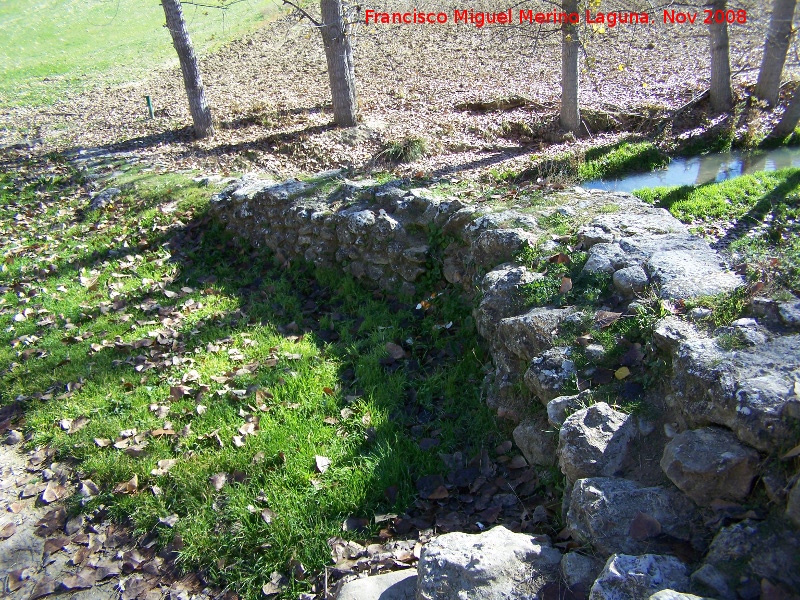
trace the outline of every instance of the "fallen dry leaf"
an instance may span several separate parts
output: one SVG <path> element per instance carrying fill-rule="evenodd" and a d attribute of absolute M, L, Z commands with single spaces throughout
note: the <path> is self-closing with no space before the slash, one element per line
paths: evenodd
<path fill-rule="evenodd" d="M 370 519 L 350 516 L 345 520 L 342 525 L 342 531 L 365 531 L 368 527 L 370 523 Z"/>
<path fill-rule="evenodd" d="M 559 291 L 560 294 L 564 294 L 571 290 L 573 286 L 571 278 L 563 275 Z"/>
<path fill-rule="evenodd" d="M 274 519 L 276 515 L 270 508 L 266 508 L 261 511 L 261 516 L 265 523 L 270 524 Z"/>
<path fill-rule="evenodd" d="M 800 445 L 798 445 L 787 452 L 781 457 L 784 461 L 785 460 L 799 456 L 800 456 Z"/>
<path fill-rule="evenodd" d="M 402 347 L 392 342 L 388 342 L 386 345 L 386 349 L 390 357 L 396 360 L 400 360 L 406 357 L 406 354 Z"/>
<path fill-rule="evenodd" d="M 70 591 L 88 589 L 93 586 L 93 582 L 84 578 L 80 575 L 73 575 L 65 577 L 61 580 L 59 588 L 64 591 Z"/>
<path fill-rule="evenodd" d="M 57 501 L 65 497 L 68 491 L 66 487 L 57 483 L 53 480 L 50 480 L 41 495 L 40 500 L 45 504 L 49 504 Z"/>
<path fill-rule="evenodd" d="M 548 258 L 548 262 L 555 264 L 568 264 L 572 261 L 569 256 L 563 253 L 559 253 L 554 255 L 553 255 Z"/>
<path fill-rule="evenodd" d="M 615 371 L 614 375 L 616 379 L 621 380 L 626 378 L 630 376 L 631 372 L 629 368 L 624 365 Z"/>
<path fill-rule="evenodd" d="M 157 468 L 151 469 L 151 475 L 158 476 L 164 475 L 178 462 L 177 459 L 162 459 L 157 461 Z"/>
<path fill-rule="evenodd" d="M 45 576 L 36 583 L 33 590 L 28 600 L 36 600 L 47 595 L 54 593 L 56 586 L 56 581 L 46 576 Z"/>
<path fill-rule="evenodd" d="M 73 420 L 67 431 L 68 434 L 72 434 L 78 431 L 86 426 L 90 421 L 88 417 L 81 415 Z"/>
<path fill-rule="evenodd" d="M 148 444 L 146 441 L 140 444 L 132 445 L 128 447 L 124 450 L 125 454 L 137 458 L 143 455 Z"/>
<path fill-rule="evenodd" d="M 225 472 L 219 472 L 210 476 L 209 480 L 214 488 L 219 491 L 223 488 L 227 480 L 227 476 Z"/>
<path fill-rule="evenodd" d="M 138 475 L 134 474 L 132 478 L 128 481 L 119 483 L 113 490 L 113 493 L 118 494 L 132 494 L 138 492 Z"/>
<path fill-rule="evenodd" d="M 70 538 L 63 536 L 58 536 L 60 537 L 49 538 L 45 540 L 43 548 L 44 553 L 51 554 L 59 551 L 71 543 Z"/>
<path fill-rule="evenodd" d="M 520 469 L 528 466 L 526 459 L 521 455 L 516 455 L 508 462 L 506 466 L 510 469 Z"/>
<path fill-rule="evenodd" d="M 149 433 L 154 437 L 169 436 L 173 436 L 177 435 L 173 429 L 160 428 L 154 429 Z"/>
<path fill-rule="evenodd" d="M 25 580 L 30 579 L 29 569 L 19 569 L 12 571 L 8 574 L 7 583 L 8 592 L 14 592 L 21 588 Z"/>
<path fill-rule="evenodd" d="M 91 479 L 81 480 L 81 484 L 78 490 L 79 494 L 84 497 L 91 497 L 97 495 L 99 492 L 99 488 Z"/>
<path fill-rule="evenodd" d="M 331 462 L 330 459 L 324 456 L 316 455 L 315 458 L 315 462 L 317 471 L 322 474 L 326 472 L 330 466 Z"/>
<path fill-rule="evenodd" d="M 495 448 L 495 453 L 498 455 L 506 454 L 513 446 L 513 442 L 507 440 L 502 443 Z"/>
<path fill-rule="evenodd" d="M 10 522 L 0 527 L 0 540 L 5 540 L 13 536 L 16 532 L 16 526 L 14 522 Z"/>
<path fill-rule="evenodd" d="M 604 328 L 609 326 L 616 322 L 623 314 L 618 312 L 603 311 L 601 310 L 596 313 L 595 317 L 595 321 L 596 325 L 600 328 Z"/>
<path fill-rule="evenodd" d="M 20 498 L 23 499 L 29 498 L 38 495 L 46 487 L 45 484 L 40 483 L 38 484 L 29 484 L 24 487 L 20 495 Z"/>
<path fill-rule="evenodd" d="M 180 517 L 176 514 L 173 514 L 166 517 L 159 518 L 159 523 L 163 524 L 171 528 L 176 524 Z"/>
<path fill-rule="evenodd" d="M 288 582 L 288 579 L 283 575 L 276 571 L 271 574 L 269 582 L 265 583 L 262 587 L 262 592 L 265 596 L 270 597 L 279 594 Z"/>
<path fill-rule="evenodd" d="M 444 485 L 440 485 L 431 492 L 427 497 L 427 499 L 434 500 L 439 500 L 444 499 L 449 497 L 449 492 Z"/>
<path fill-rule="evenodd" d="M 150 404 L 149 409 L 152 413 L 153 411 L 159 419 L 163 419 L 167 417 L 169 413 L 170 409 L 169 405 L 167 405 L 152 403 L 154 404 Z"/>
<path fill-rule="evenodd" d="M 238 432 L 244 436 L 249 435 L 255 435 L 256 428 L 256 424 L 252 422 L 248 422 L 239 427 Z"/>

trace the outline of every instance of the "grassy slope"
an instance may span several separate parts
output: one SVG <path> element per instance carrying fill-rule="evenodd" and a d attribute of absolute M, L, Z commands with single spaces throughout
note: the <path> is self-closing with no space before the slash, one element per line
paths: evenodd
<path fill-rule="evenodd" d="M 204 568 L 213 581 L 230 584 L 246 598 L 256 598 L 272 570 L 285 571 L 292 558 L 314 571 L 330 560 L 326 540 L 341 533 L 342 520 L 406 508 L 415 496 L 415 478 L 441 468 L 437 452 L 474 452 L 498 441 L 493 419 L 479 397 L 483 357 L 468 310 L 443 294 L 423 316 L 407 305 L 386 304 L 344 277 L 275 268 L 269 256 L 230 237 L 219 225 L 204 219 L 209 191 L 178 175 L 130 174 L 127 191 L 108 209 L 74 221 L 74 209 L 85 204 L 68 180 L 56 175 L 20 190 L 10 176 L 0 176 L 0 226 L 4 257 L 0 303 L 0 404 L 25 396 L 26 427 L 37 444 L 53 444 L 63 456 L 81 460 L 81 470 L 105 490 L 92 505 L 103 503 L 120 519 L 132 518 L 138 532 L 157 531 L 163 543 L 180 533 L 185 545 L 181 555 L 187 566 Z M 118 439 L 122 430 L 136 428 L 141 434 L 168 425 L 186 435 L 147 436 L 141 455 L 112 447 L 98 447 L 94 438 Z M 413 360 L 383 366 L 387 341 L 402 343 L 411 338 Z M 136 348 L 124 346 L 171 329 L 176 347 L 156 343 Z M 91 419 L 87 426 L 69 435 L 61 430 L 59 420 L 83 415 Z M 440 446 L 423 452 L 407 427 L 417 424 L 421 435 L 440 439 Z M 238 448 L 233 441 L 250 414 L 260 428 Z M 292 322 L 321 328 L 299 339 L 279 331 Z M 111 488 L 136 474 L 140 492 L 129 495 L 111 493 Z M 161 459 L 178 459 L 166 475 L 150 474 Z M 322 475 L 315 469 L 315 455 L 328 456 L 332 466 Z M 217 493 L 208 478 L 225 472 L 229 482 Z M 159 524 L 159 517 L 179 516 L 175 529 Z M 194 393 L 171 395 L 171 388 L 184 382 Z M 389 502 L 383 492 L 397 485 L 397 501 Z M 335 331 L 339 339 L 326 344 L 321 333 Z M 275 512 L 271 524 L 261 517 L 265 507 Z M 253 372 L 230 373 L 257 361 Z M 169 414 L 158 416 L 151 405 L 162 405 Z M 308 584 L 295 582 L 294 595 Z"/>
<path fill-rule="evenodd" d="M 136 0 L 8 0 L 0 3 L 0 98 L 0 106 L 50 103 L 65 94 L 103 83 L 118 83 L 161 67 L 169 60 L 176 61 L 168 32 L 163 28 L 164 16 L 159 2 L 143 2 Z M 200 52 L 208 51 L 249 31 L 279 10 L 277 3 L 266 0 L 250 0 L 232 5 L 227 11 L 187 6 L 183 9 L 194 44 Z"/>

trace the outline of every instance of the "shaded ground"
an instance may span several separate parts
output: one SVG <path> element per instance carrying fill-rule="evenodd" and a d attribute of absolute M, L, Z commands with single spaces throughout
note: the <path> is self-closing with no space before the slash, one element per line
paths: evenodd
<path fill-rule="evenodd" d="M 10 109 L 1 117 L 5 143 L 44 138 L 47 149 L 118 144 L 167 166 L 223 171 L 263 170 L 283 176 L 341 166 L 368 166 L 387 141 L 417 135 L 426 139 L 432 156 L 404 168 L 405 173 L 437 174 L 490 167 L 504 170 L 536 153 L 570 148 L 557 128 L 560 62 L 559 36 L 527 25 L 512 29 L 476 28 L 472 25 L 416 26 L 362 26 L 357 28 L 356 55 L 362 125 L 353 130 L 331 130 L 331 120 L 324 54 L 315 29 L 291 15 L 203 60 L 204 77 L 219 129 L 213 141 L 192 142 L 187 132 L 189 118 L 180 77 L 174 69 L 158 74 L 149 80 L 101 90 L 42 109 Z M 707 37 L 704 25 L 663 25 L 660 10 L 651 10 L 655 25 L 622 25 L 588 36 L 581 99 L 592 135 L 580 144 L 592 144 L 614 138 L 623 130 L 642 130 L 652 115 L 683 104 L 707 86 Z M 732 62 L 737 84 L 754 81 L 766 20 L 762 3 L 744 2 L 749 24 L 731 26 Z M 527 98 L 525 106 L 501 112 L 460 110 L 458 104 L 512 96 Z M 157 118 L 147 121 L 143 95 L 153 96 Z M 703 112 L 693 115 L 693 127 L 703 124 Z M 789 65 L 785 77 L 790 78 L 796 67 Z"/>

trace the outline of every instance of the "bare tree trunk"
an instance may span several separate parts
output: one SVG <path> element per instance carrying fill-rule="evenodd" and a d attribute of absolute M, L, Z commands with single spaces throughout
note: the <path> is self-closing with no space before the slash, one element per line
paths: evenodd
<path fill-rule="evenodd" d="M 719 113 L 730 110 L 733 105 L 733 98 L 731 86 L 731 79 L 729 53 L 729 41 L 726 21 L 724 16 L 720 24 L 713 20 L 709 26 L 711 51 L 711 74 L 710 97 L 712 108 Z M 720 10 L 724 12 L 727 6 L 727 0 L 712 0 L 709 7 L 714 11 Z"/>
<path fill-rule="evenodd" d="M 350 25 L 344 20 L 342 0 L 321 0 L 322 25 L 321 30 L 325 50 L 334 112 L 334 121 L 337 126 L 350 127 L 357 125 L 357 103 L 355 83 L 355 75 L 352 48 L 350 41 Z"/>
<path fill-rule="evenodd" d="M 800 119 L 800 89 L 796 89 L 789 102 L 782 117 L 770 134 L 770 138 L 785 138 L 793 133 Z"/>
<path fill-rule="evenodd" d="M 562 25 L 562 63 L 561 86 L 562 90 L 561 99 L 560 121 L 561 127 L 579 135 L 581 122 L 578 99 L 579 81 L 579 73 L 578 66 L 580 45 L 577 26 L 564 21 Z M 569 14 L 578 12 L 578 0 L 563 0 L 562 11 Z"/>
<path fill-rule="evenodd" d="M 174 46 L 178 55 L 194 127 L 195 134 L 199 139 L 215 134 L 210 109 L 206 101 L 199 65 L 191 40 L 188 33 L 183 15 L 180 0 L 161 0 L 165 14 L 167 27 L 171 34 Z"/>
<path fill-rule="evenodd" d="M 792 30 L 793 18 L 797 0 L 774 0 L 769 29 L 767 34 L 761 66 L 754 94 L 772 106 L 776 106 L 778 102 L 781 75 L 789 47 Z"/>

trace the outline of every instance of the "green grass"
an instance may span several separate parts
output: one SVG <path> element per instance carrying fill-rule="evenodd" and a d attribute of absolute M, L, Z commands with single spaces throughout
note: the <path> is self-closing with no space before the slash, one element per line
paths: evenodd
<path fill-rule="evenodd" d="M 648 171 L 668 165 L 669 158 L 650 142 L 621 142 L 608 146 L 602 146 L 590 149 L 585 153 L 583 162 L 578 169 L 578 177 L 581 182 L 596 179 L 618 177 L 628 173 Z"/>
<path fill-rule="evenodd" d="M 765 215 L 781 204 L 795 210 L 800 189 L 800 169 L 788 168 L 772 172 L 762 172 L 734 178 L 723 182 L 694 186 L 680 186 L 653 188 L 636 191 L 635 195 L 645 201 L 666 208 L 675 216 L 684 222 L 707 221 L 722 219 L 761 222 Z"/>
<path fill-rule="evenodd" d="M 598 146 L 585 151 L 569 151 L 553 156 L 533 156 L 531 166 L 515 174 L 503 173 L 502 179 L 519 181 L 543 178 L 566 183 L 578 183 L 596 179 L 616 178 L 629 173 L 643 172 L 666 166 L 670 158 L 650 142 L 621 141 L 613 144 Z"/>
<path fill-rule="evenodd" d="M 421 158 L 428 154 L 428 146 L 425 139 L 418 137 L 407 137 L 402 140 L 388 142 L 380 154 L 390 163 L 405 163 L 412 162 Z"/>
<path fill-rule="evenodd" d="M 100 85 L 119 83 L 138 77 L 177 61 L 169 33 L 164 27 L 164 15 L 160 2 L 143 2 L 136 0 L 90 0 L 65 2 L 53 0 L 8 0 L 0 4 L 0 72 L 0 106 L 49 104 L 69 93 Z M 226 11 L 185 5 L 184 13 L 195 48 L 203 54 L 252 30 L 279 11 L 278 4 L 264 0 L 250 0 L 234 4 Z"/>
<path fill-rule="evenodd" d="M 500 439 L 491 414 L 478 397 L 485 361 L 467 306 L 449 291 L 433 299 L 424 315 L 397 299 L 376 297 L 342 275 L 276 266 L 269 254 L 232 237 L 206 213 L 209 192 L 184 176 L 132 172 L 113 183 L 125 191 L 106 210 L 82 214 L 87 198 L 77 193 L 79 183 L 64 165 L 50 164 L 48 175 L 24 183 L 13 174 L 0 175 L 0 227 L 4 260 L 0 284 L 0 406 L 21 398 L 26 430 L 33 433 L 33 444 L 52 444 L 61 459 L 70 459 L 104 491 L 85 510 L 104 503 L 114 518 L 132 521 L 137 533 L 155 532 L 164 544 L 180 533 L 184 544 L 179 557 L 185 567 L 202 569 L 210 580 L 238 591 L 245 598 L 258 598 L 272 570 L 287 573 L 289 560 L 297 559 L 312 573 L 329 562 L 328 537 L 364 535 L 342 532 L 342 521 L 349 516 L 369 518 L 379 512 L 407 510 L 415 498 L 415 479 L 443 469 L 438 453 L 459 450 L 470 456 Z M 141 456 L 113 447 L 99 447 L 94 439 L 116 439 L 130 427 L 145 435 Z M 406 345 L 410 360 L 387 364 L 387 341 Z M 69 435 L 58 426 L 61 418 L 89 417 L 86 427 Z M 129 495 L 112 493 L 113 486 L 138 476 L 139 492 Z M 410 430 L 413 425 L 421 436 L 439 438 L 439 447 L 422 451 Z M 233 441 L 249 418 L 259 427 L 238 446 Z M 162 458 L 178 460 L 166 475 L 150 474 Z M 285 598 L 309 589 L 308 581 L 292 581 Z M 331 468 L 320 474 L 315 468 L 315 455 L 329 457 Z M 217 492 L 208 479 L 225 472 L 228 482 Z M 180 517 L 173 530 L 157 520 L 173 513 Z M 265 507 L 275 512 L 269 524 L 260 515 Z M 157 428 L 171 429 L 176 435 L 150 435 Z M 388 501 L 385 491 L 396 485 L 396 501 Z"/>

